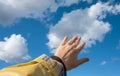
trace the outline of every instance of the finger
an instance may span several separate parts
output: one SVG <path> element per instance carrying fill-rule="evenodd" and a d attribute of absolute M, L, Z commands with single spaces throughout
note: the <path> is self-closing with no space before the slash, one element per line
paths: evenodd
<path fill-rule="evenodd" d="M 77 36 L 75 36 L 67 43 L 70 45 L 72 44 L 76 41 L 77 37 Z"/>
<path fill-rule="evenodd" d="M 76 47 L 77 47 L 79 43 L 81 38 L 79 36 L 74 43 L 70 46 L 71 48 L 70 49 L 74 48 L 76 51 Z"/>
<path fill-rule="evenodd" d="M 79 60 L 78 59 L 78 63 L 77 61 L 76 67 L 80 65 L 89 61 L 89 58 L 83 58 Z"/>
<path fill-rule="evenodd" d="M 81 38 L 79 36 L 73 45 L 74 47 L 74 48 L 78 46 L 79 43 Z"/>
<path fill-rule="evenodd" d="M 65 45 L 67 41 L 68 37 L 69 36 L 65 36 L 62 41 L 61 44 L 61 45 Z"/>
<path fill-rule="evenodd" d="M 80 41 L 81 37 L 78 37 L 77 41 L 76 39 L 76 44 L 78 45 Z"/>
<path fill-rule="evenodd" d="M 77 54 L 78 53 L 82 50 L 86 43 L 85 42 L 81 43 L 76 49 Z"/>

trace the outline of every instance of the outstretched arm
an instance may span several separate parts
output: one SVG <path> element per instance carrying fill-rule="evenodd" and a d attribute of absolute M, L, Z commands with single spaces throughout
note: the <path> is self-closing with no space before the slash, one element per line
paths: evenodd
<path fill-rule="evenodd" d="M 66 76 L 66 70 L 64 69 L 70 70 L 74 68 L 83 63 L 87 62 L 89 59 L 87 58 L 77 59 L 77 57 L 79 53 L 82 49 L 84 47 L 85 43 L 83 43 L 79 44 L 80 40 L 80 37 L 76 37 L 76 36 L 72 38 L 68 43 L 67 41 L 68 37 L 66 36 L 61 43 L 57 49 L 56 54 L 55 52 L 55 56 L 51 57 L 45 56 L 47 55 L 42 55 L 39 57 L 30 62 L 16 65 L 4 68 L 5 69 L 0 70 L 0 76 Z"/>

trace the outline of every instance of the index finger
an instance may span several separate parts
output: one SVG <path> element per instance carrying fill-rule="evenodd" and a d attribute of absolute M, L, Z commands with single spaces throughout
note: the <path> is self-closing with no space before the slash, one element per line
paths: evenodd
<path fill-rule="evenodd" d="M 76 49 L 78 50 L 76 50 L 78 54 L 81 50 L 82 50 L 86 43 L 84 42 L 79 45 L 78 46 Z"/>

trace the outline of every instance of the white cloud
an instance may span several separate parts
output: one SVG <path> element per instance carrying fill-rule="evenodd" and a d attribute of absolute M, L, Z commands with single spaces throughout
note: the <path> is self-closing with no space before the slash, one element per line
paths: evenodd
<path fill-rule="evenodd" d="M 51 27 L 50 26 L 50 30 L 47 36 L 49 40 L 50 41 L 46 44 L 51 48 L 49 49 L 54 49 L 55 51 L 55 49 L 58 45 L 64 36 L 67 35 L 71 37 L 75 35 L 81 36 L 82 37 L 82 41 L 84 41 L 88 44 L 86 44 L 86 48 L 96 44 L 96 41 L 100 41 L 99 42 L 103 41 L 104 37 L 110 30 L 111 29 L 110 26 L 109 22 L 104 22 L 103 19 L 107 17 L 105 16 L 109 13 L 110 14 L 116 14 L 120 13 L 119 10 L 120 12 L 120 5 L 116 4 L 117 5 L 111 5 L 108 3 L 103 3 L 100 2 L 96 3 L 97 4 L 91 6 L 90 8 L 82 9 L 75 10 L 69 13 L 63 15 L 62 19 L 55 25 Z"/>
<path fill-rule="evenodd" d="M 96 4 L 91 6 L 88 12 L 89 12 L 89 16 L 93 18 L 95 18 L 102 19 L 106 17 L 107 13 L 114 14 L 119 14 L 120 12 L 120 4 L 111 5 L 109 2 L 105 3 L 100 2 L 96 3 Z"/>
<path fill-rule="evenodd" d="M 82 0 L 56 0 L 60 2 L 58 3 L 62 6 L 70 6 L 72 4 L 77 3 Z"/>
<path fill-rule="evenodd" d="M 69 6 L 73 4 L 78 4 L 79 2 L 83 2 L 92 3 L 93 0 L 56 0 L 59 2 L 60 6 Z"/>
<path fill-rule="evenodd" d="M 31 58 L 28 54 L 27 44 L 25 39 L 20 35 L 16 35 L 14 33 L 13 36 L 12 34 L 10 38 L 5 37 L 4 40 L 5 41 L 0 41 L 0 60 L 2 60 L 6 62 L 20 62 L 24 60 L 27 60 Z"/>
<path fill-rule="evenodd" d="M 57 7 L 56 2 L 55 4 L 54 0 L 48 1 L 50 0 L 30 0 L 32 1 L 26 0 L 0 0 L 0 11 L 1 9 L 0 16 L 0 23 L 5 25 L 13 23 L 13 21 L 19 18 L 25 17 L 26 18 L 42 18 L 44 16 L 44 12 L 48 10 L 46 9 L 50 9 L 51 12 L 56 11 Z"/>
<path fill-rule="evenodd" d="M 69 6 L 73 4 L 78 3 L 80 1 L 87 1 L 85 0 L 29 0 L 31 1 L 27 0 L 0 0 L 0 24 L 5 25 L 3 26 L 11 24 L 17 21 L 18 19 L 23 18 L 28 18 L 41 19 L 49 15 L 50 13 L 55 12 L 56 12 L 57 9 L 62 6 Z"/>
<path fill-rule="evenodd" d="M 103 61 L 102 60 L 101 65 L 103 65 L 107 64 L 107 61 Z"/>

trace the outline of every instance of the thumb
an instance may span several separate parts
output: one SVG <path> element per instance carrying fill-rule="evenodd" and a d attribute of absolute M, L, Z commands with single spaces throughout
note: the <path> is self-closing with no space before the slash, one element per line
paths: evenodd
<path fill-rule="evenodd" d="M 78 59 L 77 66 L 78 66 L 84 63 L 89 61 L 89 58 L 83 58 L 79 60 Z"/>

